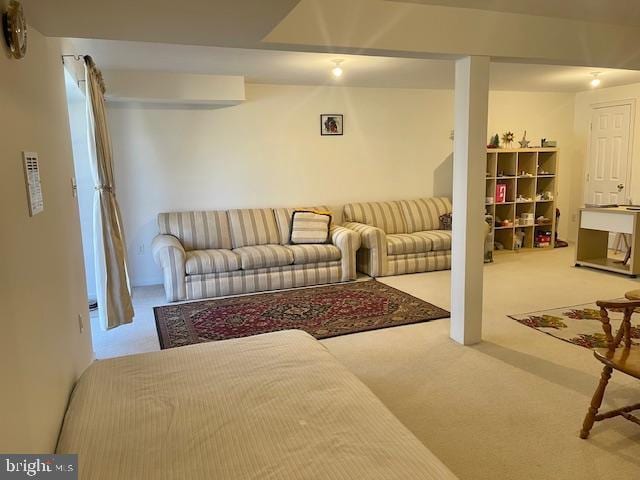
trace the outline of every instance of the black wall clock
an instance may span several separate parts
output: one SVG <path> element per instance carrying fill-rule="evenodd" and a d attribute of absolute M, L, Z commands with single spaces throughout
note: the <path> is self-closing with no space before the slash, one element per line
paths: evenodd
<path fill-rule="evenodd" d="M 27 25 L 21 4 L 15 0 L 11 0 L 6 12 L 3 15 L 3 26 L 4 36 L 10 52 L 11 56 L 16 59 L 21 59 L 26 55 L 27 47 Z"/>

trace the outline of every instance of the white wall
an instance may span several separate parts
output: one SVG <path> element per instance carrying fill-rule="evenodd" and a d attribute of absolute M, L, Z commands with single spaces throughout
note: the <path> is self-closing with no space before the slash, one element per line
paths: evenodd
<path fill-rule="evenodd" d="M 319 203 L 337 205 L 352 201 L 368 201 L 451 194 L 452 164 L 453 92 L 448 90 L 391 89 L 247 85 L 245 104 L 221 109 L 179 108 L 110 104 L 109 115 L 114 152 L 117 194 L 120 202 L 129 252 L 129 265 L 133 285 L 161 283 L 161 275 L 149 252 L 149 245 L 156 232 L 155 218 L 158 212 L 187 209 L 218 209 L 261 206 L 292 206 Z M 543 136 L 569 143 L 573 118 L 573 95 L 561 94 L 496 92 L 491 95 L 490 132 L 528 128 L 532 140 Z M 320 113 L 344 113 L 344 137 L 320 137 L 319 117 Z"/>
<path fill-rule="evenodd" d="M 10 60 L 0 46 L 0 100 L 2 111 L 0 118 L 0 216 L 3 223 L 0 234 L 0 303 L 2 310 L 0 318 L 0 376 L 2 383 L 0 398 L 1 425 L 0 430 L 0 452 L 53 452 L 73 384 L 92 358 L 92 353 L 77 204 L 72 195 L 70 180 L 74 173 L 68 125 L 64 81 L 58 40 L 45 39 L 34 28 L 29 29 L 29 49 L 25 59 Z M 39 152 L 45 212 L 29 218 L 22 162 L 22 150 Z M 85 316 L 85 330 L 79 333 L 78 314 Z M 0 9 L 4 10 L 7 2 L 0 0 Z"/>

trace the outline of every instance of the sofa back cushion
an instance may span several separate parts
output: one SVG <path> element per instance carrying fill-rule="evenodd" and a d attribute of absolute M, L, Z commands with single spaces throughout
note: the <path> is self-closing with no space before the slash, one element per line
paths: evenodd
<path fill-rule="evenodd" d="M 430 198 L 424 198 L 413 200 L 404 200 L 399 202 L 401 206 L 404 217 L 406 221 L 408 233 L 440 229 L 440 216 L 444 214 L 451 213 L 452 207 L 450 199 L 446 197 L 434 197 Z"/>
<path fill-rule="evenodd" d="M 274 213 L 272 209 L 235 209 L 228 211 L 228 215 L 230 224 L 233 248 L 280 243 L 280 237 L 276 223 Z"/>
<path fill-rule="evenodd" d="M 293 213 L 296 210 L 311 210 L 324 212 L 328 212 L 332 214 L 332 223 L 334 223 L 334 214 L 327 206 L 317 206 L 315 207 L 291 208 L 280 208 L 274 209 L 274 213 L 276 220 L 280 238 L 280 244 L 285 245 L 290 244 L 290 240 L 291 232 L 290 232 Z"/>
<path fill-rule="evenodd" d="M 344 222 L 356 222 L 365 224 L 380 228 L 387 234 L 407 233 L 407 228 L 399 203 L 394 200 L 389 202 L 381 202 L 353 203 L 345 205 L 344 212 Z"/>
<path fill-rule="evenodd" d="M 173 235 L 179 239 L 185 250 L 224 249 L 232 249 L 232 244 L 227 215 L 225 211 L 193 211 L 191 212 L 181 212 L 159 213 L 157 220 L 160 234 Z"/>

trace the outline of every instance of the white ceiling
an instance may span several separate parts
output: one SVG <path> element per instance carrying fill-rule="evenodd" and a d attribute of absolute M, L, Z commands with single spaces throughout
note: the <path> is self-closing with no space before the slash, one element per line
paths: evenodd
<path fill-rule="evenodd" d="M 106 40 L 67 39 L 64 46 L 65 53 L 91 54 L 102 70 L 142 70 L 206 74 L 243 75 L 251 83 L 314 85 L 339 85 L 369 87 L 421 88 L 447 89 L 453 87 L 454 65 L 452 61 L 368 56 L 208 47 Z M 499 90 L 576 92 L 588 89 L 593 68 L 525 64 L 491 63 L 491 89 Z M 640 82 L 640 71 L 599 69 L 603 87 Z M 333 59 L 342 59 L 344 74 L 338 81 L 330 73 Z"/>
<path fill-rule="evenodd" d="M 570 19 L 598 23 L 605 23 L 617 25 L 640 26 L 640 2 L 636 0 L 386 0 L 392 2 L 437 5 L 522 14 Z"/>
<path fill-rule="evenodd" d="M 22 0 L 28 23 L 47 36 L 115 39 L 197 45 L 257 47 L 265 36 L 296 6 L 299 0 Z"/>

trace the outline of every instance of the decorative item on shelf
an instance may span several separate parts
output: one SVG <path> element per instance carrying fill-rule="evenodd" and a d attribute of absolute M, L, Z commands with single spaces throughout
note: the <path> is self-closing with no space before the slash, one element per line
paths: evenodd
<path fill-rule="evenodd" d="M 542 215 L 538 217 L 537 218 L 536 220 L 537 224 L 542 225 L 550 224 L 551 223 L 551 219 L 547 218 Z"/>
<path fill-rule="evenodd" d="M 551 244 L 552 232 L 548 231 L 537 231 L 534 238 L 534 247 L 538 248 L 542 248 L 549 247 Z"/>
<path fill-rule="evenodd" d="M 500 144 L 500 139 L 498 134 L 494 134 L 496 135 L 492 136 L 490 141 L 487 147 L 490 148 L 499 148 Z"/>
<path fill-rule="evenodd" d="M 516 202 L 525 203 L 530 202 L 532 201 L 531 197 L 525 197 L 524 195 L 520 194 L 519 194 L 516 200 Z"/>
<path fill-rule="evenodd" d="M 522 138 L 518 143 L 520 144 L 520 148 L 527 148 L 529 145 L 530 141 L 526 139 L 526 130 L 525 130 Z"/>
<path fill-rule="evenodd" d="M 504 145 L 505 148 L 509 148 L 511 147 L 514 140 L 514 133 L 510 131 L 506 131 L 502 136 L 502 141 Z"/>
<path fill-rule="evenodd" d="M 524 170 L 522 170 L 519 175 L 519 176 L 524 177 L 533 177 L 533 174 L 531 173 L 529 173 Z"/>
<path fill-rule="evenodd" d="M 507 194 L 507 185 L 503 183 L 497 183 L 496 185 L 496 189 L 495 202 L 498 203 L 505 203 Z"/>
<path fill-rule="evenodd" d="M 508 219 L 504 219 L 503 221 L 502 219 L 501 226 L 504 227 L 511 227 L 513 226 L 513 222 L 512 221 Z"/>
<path fill-rule="evenodd" d="M 525 235 L 524 231 L 520 230 L 519 230 L 515 233 L 514 238 L 514 250 L 518 250 L 522 248 L 523 248 Z"/>
<path fill-rule="evenodd" d="M 525 212 L 521 214 L 520 221 L 520 225 L 523 226 L 529 226 L 534 225 L 535 221 L 534 220 L 534 214 L 529 212 Z"/>
<path fill-rule="evenodd" d="M 536 196 L 536 200 L 539 201 L 550 201 L 554 199 L 553 193 L 550 191 L 543 191 L 545 192 L 538 193 Z"/>
<path fill-rule="evenodd" d="M 544 137 L 541 141 L 541 146 L 544 148 L 556 148 L 557 146 L 557 141 L 549 140 L 548 140 L 545 138 Z"/>
<path fill-rule="evenodd" d="M 516 227 L 520 226 L 520 218 L 516 217 L 514 220 L 514 226 Z"/>
<path fill-rule="evenodd" d="M 321 128 L 321 136 L 330 136 L 343 135 L 343 114 L 320 114 Z"/>
<path fill-rule="evenodd" d="M 487 196 L 485 199 L 485 204 L 488 205 L 492 205 L 494 202 L 494 198 L 490 196 Z"/>

